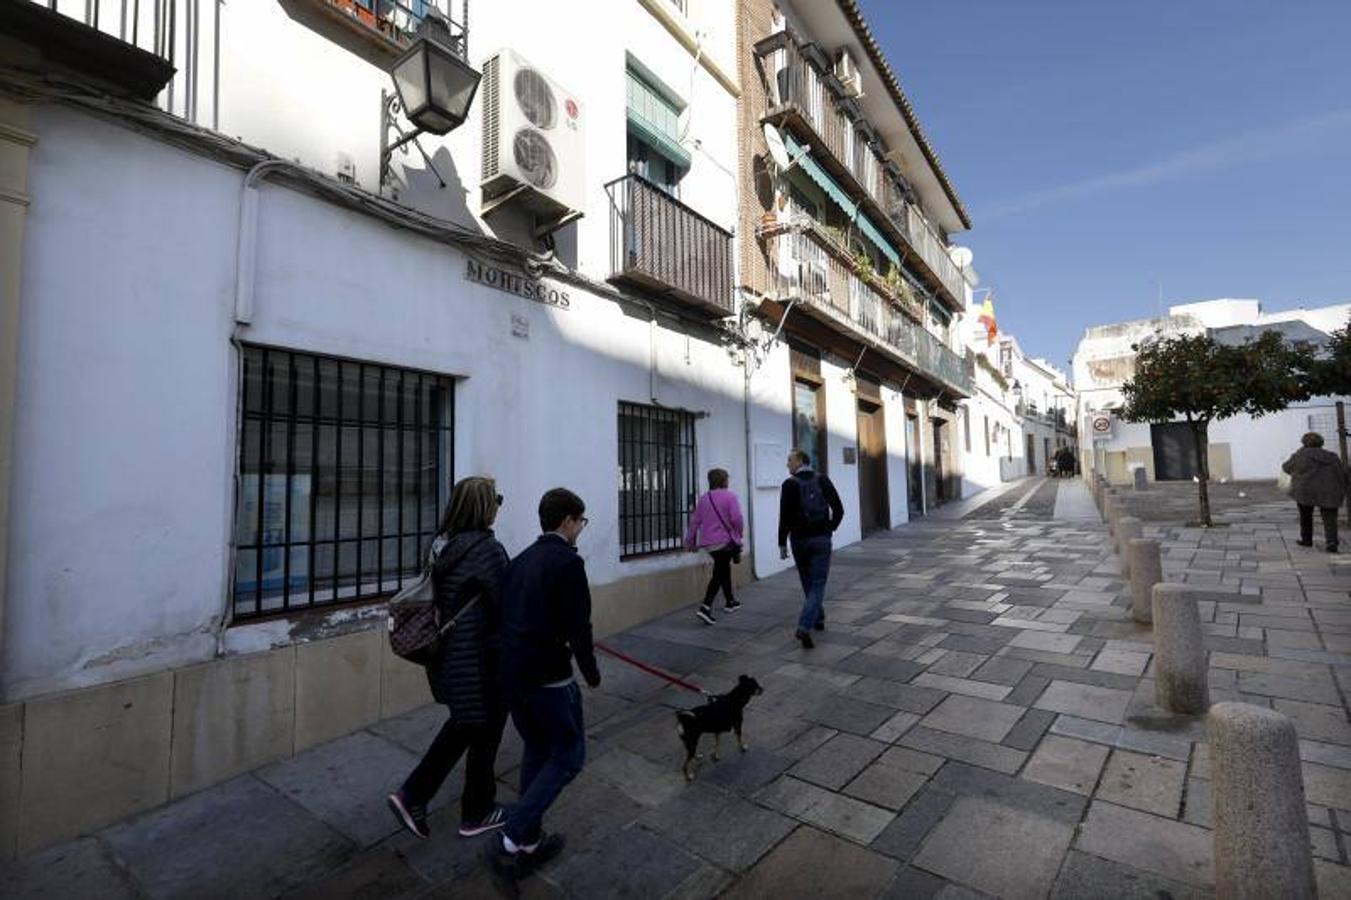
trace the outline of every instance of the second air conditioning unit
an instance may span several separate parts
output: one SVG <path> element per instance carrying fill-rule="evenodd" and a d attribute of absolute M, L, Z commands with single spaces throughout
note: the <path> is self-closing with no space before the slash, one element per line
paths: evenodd
<path fill-rule="evenodd" d="M 585 193 L 583 109 L 576 97 L 510 49 L 504 49 L 487 58 L 483 67 L 482 190 L 485 213 L 509 202 L 535 212 L 538 216 L 560 220 L 574 218 L 584 209 Z"/>
<path fill-rule="evenodd" d="M 856 63 L 848 50 L 842 49 L 837 52 L 834 68 L 835 77 L 843 87 L 848 96 L 857 98 L 863 95 L 861 76 Z"/>

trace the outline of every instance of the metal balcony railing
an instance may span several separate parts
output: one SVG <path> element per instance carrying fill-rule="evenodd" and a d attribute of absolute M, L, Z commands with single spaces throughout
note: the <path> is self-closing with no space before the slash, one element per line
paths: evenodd
<path fill-rule="evenodd" d="M 628 282 L 661 293 L 669 294 L 687 303 L 725 315 L 733 310 L 733 235 L 640 176 L 632 174 L 609 182 L 605 187 L 611 202 L 611 280 Z"/>
<path fill-rule="evenodd" d="M 766 118 L 789 122 L 792 113 L 815 134 L 802 136 L 834 157 L 835 168 L 847 173 L 854 183 L 854 193 L 869 202 L 921 259 L 927 276 L 941 288 L 958 308 L 965 304 L 965 276 L 948 254 L 946 244 L 921 211 L 905 197 L 907 193 L 882 158 L 875 143 L 869 139 L 867 122 L 845 110 L 853 104 L 838 96 L 830 78 L 820 71 L 789 32 L 781 32 L 758 46 L 769 82 L 769 111 Z"/>
<path fill-rule="evenodd" d="M 197 124 L 219 129 L 222 20 L 222 3 L 217 0 L 31 0 L 31 2 L 168 61 L 176 70 L 155 103 L 166 112 Z M 449 0 L 281 0 L 282 7 L 301 17 L 310 12 L 326 21 L 347 22 L 354 33 L 369 32 L 370 40 L 383 44 L 385 55 L 397 54 L 429 10 L 437 9 L 450 17 Z"/>
<path fill-rule="evenodd" d="M 781 297 L 805 302 L 855 332 L 878 341 L 904 364 L 962 396 L 972 396 L 974 367 L 904 313 L 894 301 L 845 261 L 843 253 L 810 228 L 793 227 L 766 236 L 774 278 Z"/>

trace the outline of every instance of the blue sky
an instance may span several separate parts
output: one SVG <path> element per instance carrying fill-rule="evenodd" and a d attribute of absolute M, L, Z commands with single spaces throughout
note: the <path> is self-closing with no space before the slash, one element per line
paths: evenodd
<path fill-rule="evenodd" d="M 954 239 L 971 247 L 985 287 L 993 287 L 1000 328 L 1016 335 L 1026 351 L 1065 366 L 1084 327 L 1155 314 L 1160 282 L 1164 305 L 1221 297 L 1257 297 L 1268 310 L 1351 301 L 1351 1 L 1215 0 L 947 0 L 941 3 L 862 0 L 865 12 L 973 220 L 973 230 Z"/>

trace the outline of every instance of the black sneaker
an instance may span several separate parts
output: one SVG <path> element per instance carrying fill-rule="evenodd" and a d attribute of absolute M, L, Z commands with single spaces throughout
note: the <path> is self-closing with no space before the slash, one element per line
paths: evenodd
<path fill-rule="evenodd" d="M 518 855 L 517 865 L 519 876 L 523 877 L 537 870 L 554 858 L 564 849 L 566 841 L 563 835 L 556 833 L 550 833 L 543 836 L 541 840 L 532 847 L 528 848 L 523 847 Z"/>
<path fill-rule="evenodd" d="M 458 832 L 461 837 L 472 837 L 503 827 L 507 819 L 507 814 L 505 808 L 497 805 L 488 815 L 478 822 L 462 822 Z"/>
<path fill-rule="evenodd" d="M 519 896 L 519 886 L 518 881 L 521 876 L 521 860 L 523 853 L 508 853 L 501 838 L 494 835 L 485 845 L 481 853 L 481 859 L 488 870 L 495 888 L 500 895 L 513 899 Z"/>
<path fill-rule="evenodd" d="M 1295 542 L 1298 546 L 1307 547 L 1312 547 L 1313 545 L 1312 540 L 1306 541 L 1302 540 L 1298 540 Z"/>
<path fill-rule="evenodd" d="M 819 619 L 814 625 L 814 630 L 820 632 L 825 630 L 825 623 L 824 619 Z"/>
<path fill-rule="evenodd" d="M 741 607 L 742 603 L 734 599 L 725 601 L 724 610 L 727 613 L 732 613 L 738 610 Z"/>
<path fill-rule="evenodd" d="M 429 839 L 430 833 L 426 818 L 426 807 L 413 805 L 406 802 L 402 789 L 387 796 L 387 803 L 401 825 L 416 836 L 422 839 Z"/>
<path fill-rule="evenodd" d="M 1331 544 L 1326 546 L 1326 552 L 1333 554 L 1338 554 L 1338 544 Z"/>
<path fill-rule="evenodd" d="M 696 612 L 696 616 L 703 622 L 708 625 L 712 625 L 716 623 L 717 619 L 713 616 L 711 607 L 707 605 L 701 605 Z"/>
<path fill-rule="evenodd" d="M 796 639 L 800 641 L 804 649 L 810 649 L 814 647 L 814 642 L 809 632 L 799 629 L 795 633 Z"/>

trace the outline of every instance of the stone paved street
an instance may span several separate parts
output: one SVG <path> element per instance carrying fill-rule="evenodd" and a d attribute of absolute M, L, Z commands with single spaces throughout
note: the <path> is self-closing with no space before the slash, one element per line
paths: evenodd
<path fill-rule="evenodd" d="M 693 785 L 683 781 L 672 711 L 692 703 L 692 696 L 605 657 L 603 689 L 585 695 L 590 742 L 588 766 L 551 813 L 548 824 L 568 834 L 568 849 L 523 891 L 527 897 L 1057 897 L 1192 897 L 1209 895 L 1213 881 L 1208 762 L 1203 720 L 1166 716 L 1152 706 L 1151 632 L 1127 619 L 1119 565 L 1100 523 L 1062 512 L 1085 508 L 1083 483 L 1035 479 L 957 521 L 921 521 L 837 552 L 831 574 L 827 629 L 808 652 L 791 638 L 800 589 L 789 572 L 743 589 L 744 609 L 709 629 L 685 609 L 610 639 L 613 646 L 720 692 L 743 672 L 757 677 L 766 690 L 747 710 L 748 754 L 725 742 L 722 760 L 703 759 Z M 383 801 L 440 724 L 440 708 L 424 708 L 41 855 L 7 871 L 0 895 L 67 897 L 474 897 L 490 893 L 475 858 L 478 842 L 456 838 L 458 772 L 432 818 L 433 838 L 424 843 L 396 831 Z M 1201 588 L 1213 701 L 1235 699 L 1275 707 L 1299 728 L 1313 849 L 1323 898 L 1351 896 L 1351 732 L 1345 698 L 1351 673 L 1351 571 L 1339 558 L 1294 546 L 1294 509 L 1271 490 L 1243 498 L 1229 485 L 1218 508 L 1230 525 L 1207 532 L 1182 527 L 1190 494 L 1159 491 L 1127 498 L 1145 510 L 1177 509 L 1177 517 L 1149 516 L 1144 534 L 1163 539 L 1165 577 Z M 508 801 L 520 750 L 510 727 L 498 767 Z"/>

